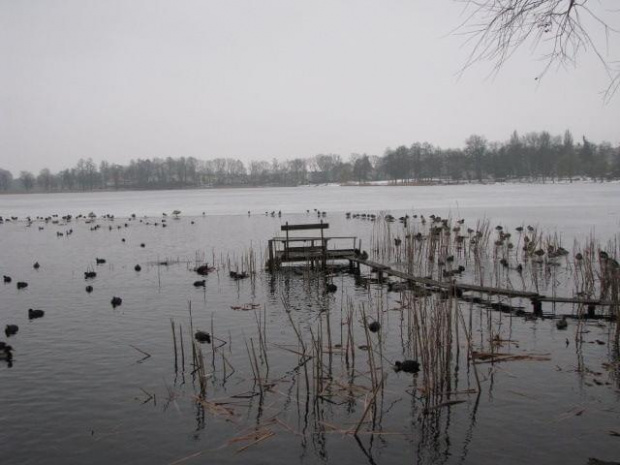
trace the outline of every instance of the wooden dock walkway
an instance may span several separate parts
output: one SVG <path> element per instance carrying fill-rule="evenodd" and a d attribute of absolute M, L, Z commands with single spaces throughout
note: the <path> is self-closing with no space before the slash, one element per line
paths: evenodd
<path fill-rule="evenodd" d="M 356 264 L 359 272 L 359 265 L 363 265 L 368 267 L 373 271 L 377 273 L 379 281 L 383 280 L 383 275 L 389 275 L 397 277 L 407 281 L 427 286 L 428 287 L 452 292 L 455 296 L 459 297 L 466 291 L 486 294 L 490 296 L 493 295 L 500 295 L 515 298 L 522 298 L 529 299 L 533 306 L 533 310 L 535 314 L 542 314 L 542 302 L 578 304 L 582 304 L 587 306 L 588 316 L 594 316 L 596 306 L 610 306 L 615 304 L 610 301 L 591 299 L 585 299 L 578 296 L 574 297 L 569 297 L 547 296 L 534 292 L 503 288 L 490 287 L 464 283 L 460 283 L 455 281 L 440 281 L 422 277 L 417 277 L 402 271 L 393 269 L 389 266 L 379 263 L 358 257 L 348 258 L 352 269 Z"/>

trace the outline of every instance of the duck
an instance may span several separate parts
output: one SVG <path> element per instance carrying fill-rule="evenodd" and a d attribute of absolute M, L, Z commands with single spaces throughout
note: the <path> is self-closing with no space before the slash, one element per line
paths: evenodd
<path fill-rule="evenodd" d="M 19 329 L 18 325 L 11 324 L 7 324 L 5 328 L 5 334 L 8 338 L 9 337 L 16 334 L 17 333 Z"/>
<path fill-rule="evenodd" d="M 97 265 L 104 264 L 106 263 L 106 259 L 102 258 L 96 258 L 96 263 Z"/>
<path fill-rule="evenodd" d="M 332 283 L 328 283 L 326 286 L 326 292 L 328 293 L 332 293 L 336 292 L 338 288 L 337 285 L 336 285 Z"/>
<path fill-rule="evenodd" d="M 214 268 L 213 267 L 209 267 L 208 264 L 204 264 L 202 265 L 197 267 L 195 270 L 196 273 L 203 276 L 206 275 L 208 275 L 209 272 L 214 271 Z"/>
<path fill-rule="evenodd" d="M 4 342 L 0 342 L 0 360 L 4 360 L 9 362 L 9 364 L 12 360 L 13 356 L 12 351 L 12 347 Z"/>
<path fill-rule="evenodd" d="M 17 282 L 17 289 L 23 289 L 27 287 L 28 285 L 28 283 L 26 282 Z"/>
<path fill-rule="evenodd" d="M 211 342 L 211 335 L 207 332 L 203 332 L 205 331 L 197 330 L 194 336 L 197 342 L 210 344 Z"/>
<path fill-rule="evenodd" d="M 12 278 L 10 276 L 4 275 L 3 276 L 3 282 L 6 283 L 10 283 L 12 282 Z"/>
<path fill-rule="evenodd" d="M 420 369 L 420 365 L 418 361 L 414 360 L 407 359 L 403 361 L 396 361 L 394 365 L 394 371 L 398 372 L 402 371 L 406 373 L 417 373 Z"/>
<path fill-rule="evenodd" d="M 122 298 L 115 296 L 114 296 L 111 301 L 111 304 L 113 308 L 117 308 L 116 307 L 121 305 L 122 303 Z"/>
<path fill-rule="evenodd" d="M 34 269 L 39 269 L 40 267 L 40 266 L 39 262 L 35 262 L 33 266 Z"/>
<path fill-rule="evenodd" d="M 88 285 L 85 289 L 87 293 L 89 293 L 93 292 L 94 288 L 92 287 L 94 286 Z"/>
<path fill-rule="evenodd" d="M 84 272 L 84 275 L 85 279 L 92 279 L 96 277 L 97 273 L 93 271 L 86 271 L 88 272 Z"/>
<path fill-rule="evenodd" d="M 206 280 L 198 280 L 200 281 L 196 281 L 192 284 L 196 287 L 202 287 L 204 288 L 206 284 Z"/>
<path fill-rule="evenodd" d="M 567 329 L 568 325 L 568 323 L 565 315 L 563 315 L 560 320 L 556 322 L 556 328 L 560 330 L 562 330 Z"/>
<path fill-rule="evenodd" d="M 381 325 L 380 323 L 376 321 L 373 321 L 368 324 L 368 328 L 371 332 L 375 333 L 379 331 L 381 327 Z"/>
<path fill-rule="evenodd" d="M 28 311 L 28 318 L 30 319 L 34 319 L 41 318 L 44 316 L 45 312 L 42 310 L 38 309 L 34 309 L 30 308 Z"/>
<path fill-rule="evenodd" d="M 237 280 L 242 279 L 248 278 L 249 276 L 247 272 L 242 272 L 230 271 L 229 274 L 230 277 Z"/>
<path fill-rule="evenodd" d="M 141 267 L 139 264 L 136 264 L 134 268 L 134 269 L 136 272 L 140 272 L 142 268 Z"/>

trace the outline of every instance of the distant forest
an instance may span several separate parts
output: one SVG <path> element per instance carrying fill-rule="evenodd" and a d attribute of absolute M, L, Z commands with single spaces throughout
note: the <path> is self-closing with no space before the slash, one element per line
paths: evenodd
<path fill-rule="evenodd" d="M 424 142 L 386 150 L 383 156 L 360 154 L 352 154 L 346 162 L 339 154 L 320 154 L 310 158 L 296 158 L 284 161 L 251 161 L 247 163 L 231 158 L 217 158 L 209 160 L 199 160 L 194 157 L 135 159 L 125 166 L 102 161 L 98 166 L 91 158 L 79 160 L 75 167 L 52 173 L 47 167 L 36 174 L 22 170 L 16 178 L 8 171 L 0 168 L 0 192 L 49 192 L 82 190 L 151 189 L 190 188 L 197 187 L 288 186 L 331 183 L 363 183 L 386 180 L 395 184 L 466 182 L 521 181 L 543 182 L 581 178 L 604 180 L 620 178 L 620 146 L 615 147 L 606 142 L 595 144 L 584 137 L 576 143 L 568 130 L 561 136 L 554 136 L 547 132 L 535 132 L 521 136 L 515 131 L 506 142 L 488 142 L 484 136 L 472 135 L 466 140 L 463 148 L 443 149 Z"/>

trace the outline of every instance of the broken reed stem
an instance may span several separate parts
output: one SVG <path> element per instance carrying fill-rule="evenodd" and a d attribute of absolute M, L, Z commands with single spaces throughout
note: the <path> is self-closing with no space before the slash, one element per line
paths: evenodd
<path fill-rule="evenodd" d="M 256 372 L 261 393 L 263 392 L 263 382 L 261 377 L 260 368 L 254 345 L 254 342 L 252 338 L 250 338 L 250 342 L 252 350 L 252 354 L 254 362 L 256 366 Z"/>
<path fill-rule="evenodd" d="M 266 335 L 266 307 L 265 307 L 262 315 L 254 308 L 254 315 L 257 326 L 258 332 L 258 340 L 260 355 L 261 359 L 265 365 L 266 369 L 266 373 L 265 375 L 268 379 L 269 373 L 269 366 L 267 350 Z"/>
<path fill-rule="evenodd" d="M 194 333 L 193 324 L 192 307 L 192 303 L 190 299 L 188 302 L 188 308 L 190 323 L 190 339 L 192 342 L 192 364 L 195 368 L 197 360 L 196 348 L 194 342 L 193 344 Z"/>
<path fill-rule="evenodd" d="M 181 349 L 182 367 L 182 371 L 185 372 L 185 362 L 184 345 L 182 327 L 180 323 L 179 325 L 179 336 Z"/>
<path fill-rule="evenodd" d="M 215 359 L 215 354 L 216 350 L 215 343 L 216 338 L 215 338 L 213 314 L 211 315 L 210 328 L 212 340 L 212 346 L 211 344 L 212 349 L 211 352 L 212 358 L 211 356 L 212 362 L 212 370 L 214 374 L 216 372 Z"/>
<path fill-rule="evenodd" d="M 475 378 L 477 384 L 478 392 L 481 392 L 481 386 L 479 376 L 477 370 L 476 364 L 474 363 L 472 343 L 471 340 L 471 336 L 467 329 L 465 320 L 460 308 L 457 308 L 457 311 L 460 317 L 463 328 L 464 333 L 467 341 L 468 354 L 468 358 L 471 362 L 473 369 Z"/>
<path fill-rule="evenodd" d="M 356 437 L 371 407 L 373 407 L 376 403 L 376 398 L 380 388 L 383 386 L 384 382 L 388 375 L 383 375 L 380 383 L 377 384 L 374 389 L 371 398 L 368 403 L 353 433 Z"/>
<path fill-rule="evenodd" d="M 171 318 L 170 320 L 172 333 L 174 350 L 174 364 L 175 374 L 178 370 L 178 363 L 177 346 L 176 335 L 175 328 L 175 324 L 174 322 Z"/>
<path fill-rule="evenodd" d="M 194 350 L 197 355 L 197 373 L 199 378 L 200 394 L 200 399 L 206 399 L 206 374 L 204 368 L 204 360 L 202 352 L 195 341 L 193 341 Z"/>

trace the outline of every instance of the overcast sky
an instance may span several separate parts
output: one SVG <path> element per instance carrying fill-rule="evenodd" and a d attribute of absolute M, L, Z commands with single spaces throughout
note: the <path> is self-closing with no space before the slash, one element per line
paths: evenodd
<path fill-rule="evenodd" d="M 609 80 L 593 54 L 582 54 L 576 68 L 553 70 L 541 80 L 535 79 L 544 66 L 527 47 L 516 54 L 496 76 L 490 76 L 493 63 L 479 63 L 458 78 L 470 50 L 453 30 L 464 20 L 463 5 L 451 0 L 219 0 L 0 0 L 0 169 L 37 171 L 46 166 L 54 171 L 73 166 L 82 157 L 125 164 L 132 158 L 193 156 L 200 159 L 232 157 L 244 160 L 307 157 L 322 153 L 338 153 L 347 159 L 352 152 L 382 155 L 386 148 L 426 141 L 442 147 L 460 147 L 471 133 L 483 134 L 490 140 L 506 140 L 514 129 L 522 133 L 545 130 L 557 135 L 570 128 L 577 141 L 584 135 L 596 142 L 620 143 L 620 94 L 606 104 L 600 94 Z M 603 12 L 607 20 L 620 28 L 617 0 L 593 1 L 593 8 L 615 7 L 617 12 Z M 611 37 L 611 59 L 619 60 L 619 36 Z"/>

